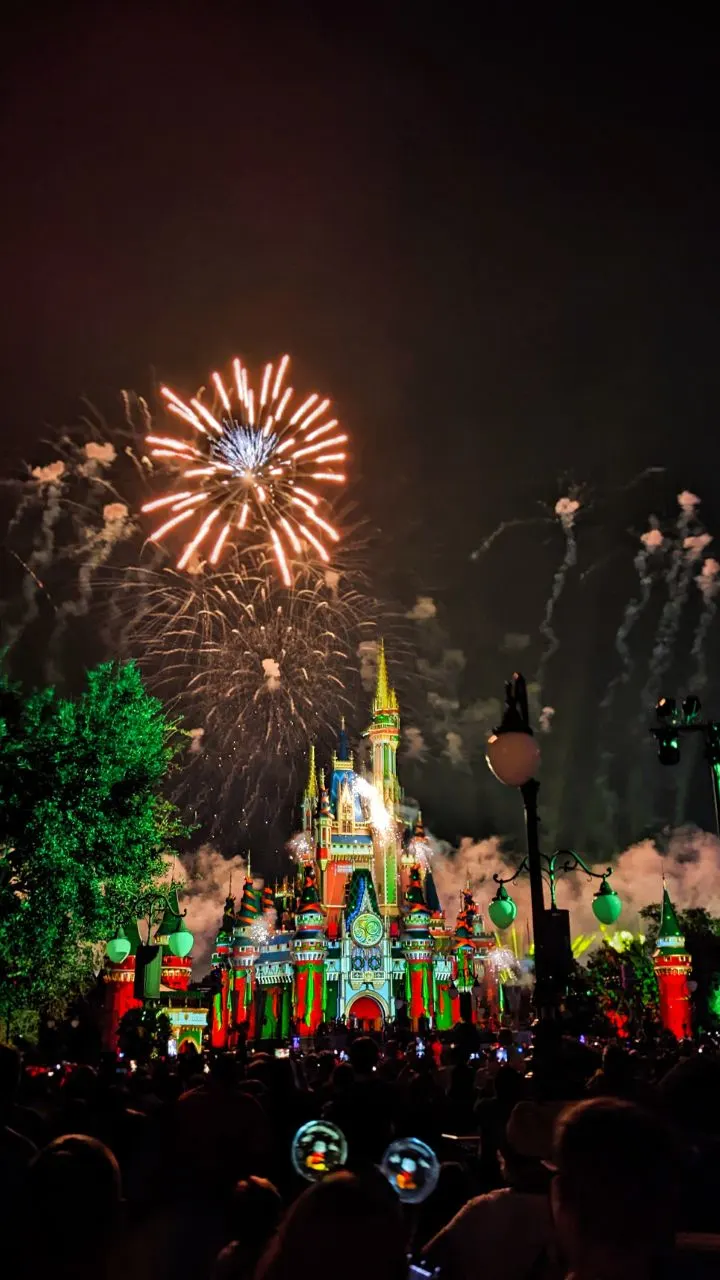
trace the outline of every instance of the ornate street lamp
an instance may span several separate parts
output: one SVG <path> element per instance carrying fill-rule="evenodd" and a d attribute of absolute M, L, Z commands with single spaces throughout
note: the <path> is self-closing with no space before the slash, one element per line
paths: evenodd
<path fill-rule="evenodd" d="M 555 1004 L 553 988 L 555 984 L 548 953 L 548 927 L 556 931 L 560 923 L 569 950 L 567 914 L 558 910 L 556 900 L 557 870 L 568 872 L 580 869 L 591 878 L 599 879 L 601 884 L 593 899 L 593 911 L 600 924 L 609 925 L 616 921 L 622 908 L 621 899 L 608 883 L 612 868 L 596 874 L 575 851 L 561 850 L 550 856 L 541 853 L 539 846 L 537 800 L 539 785 L 534 775 L 540 765 L 540 753 L 529 723 L 526 683 L 520 674 L 515 674 L 512 681 L 506 684 L 506 705 L 502 723 L 488 739 L 487 760 L 491 770 L 498 780 L 521 791 L 525 810 L 527 837 L 527 853 L 512 876 L 493 875 L 499 889 L 487 908 L 492 922 L 500 930 L 510 927 L 517 915 L 517 906 L 505 887 L 525 871 L 529 873 L 535 953 L 536 1000 L 539 1011 L 553 1012 Z M 546 912 L 544 903 L 543 878 L 548 882 L 552 907 Z"/>
<path fill-rule="evenodd" d="M 138 897 L 131 909 L 131 919 L 144 920 L 146 924 L 146 942 L 139 947 L 136 962 L 136 994 L 153 1000 L 159 992 L 160 970 L 162 954 L 160 939 L 167 939 L 167 945 L 173 956 L 184 959 L 189 955 L 194 944 L 194 936 L 183 921 L 187 911 L 179 912 L 176 894 L 172 889 L 166 894 L 153 889 Z M 114 937 L 106 943 L 105 954 L 113 964 L 123 963 L 130 953 L 131 944 L 124 929 L 120 924 Z"/>

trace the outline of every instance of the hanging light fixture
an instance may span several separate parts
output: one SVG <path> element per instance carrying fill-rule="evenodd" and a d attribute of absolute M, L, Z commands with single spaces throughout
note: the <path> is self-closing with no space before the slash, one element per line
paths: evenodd
<path fill-rule="evenodd" d="M 131 951 L 131 944 L 121 924 L 117 929 L 115 936 L 106 943 L 105 953 L 108 959 L 114 964 L 122 964 L 127 958 Z"/>
<path fill-rule="evenodd" d="M 592 909 L 597 920 L 603 925 L 610 926 L 618 919 L 622 909 L 622 902 L 619 896 L 604 876 L 599 888 L 593 898 Z"/>
<path fill-rule="evenodd" d="M 510 926 L 516 918 L 518 906 L 501 883 L 495 896 L 488 905 L 488 913 L 492 922 L 496 928 L 503 930 Z"/>

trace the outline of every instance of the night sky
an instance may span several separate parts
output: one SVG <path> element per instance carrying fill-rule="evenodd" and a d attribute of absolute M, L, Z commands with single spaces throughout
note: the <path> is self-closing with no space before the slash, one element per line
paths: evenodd
<path fill-rule="evenodd" d="M 82 393 L 110 414 L 121 386 L 149 394 L 155 377 L 191 390 L 239 350 L 252 365 L 288 349 L 306 381 L 329 389 L 354 437 L 355 500 L 383 538 L 367 570 L 409 607 L 418 593 L 434 598 L 449 646 L 465 652 L 461 700 L 498 697 L 516 659 L 501 648 L 507 631 L 531 634 L 530 666 L 538 662 L 537 627 L 563 542 L 550 528 L 515 530 L 478 561 L 469 557 L 500 521 L 549 511 L 571 483 L 584 485 L 580 567 L 600 566 L 564 599 L 561 648 L 549 671 L 546 698 L 557 707 L 555 763 L 564 786 L 572 757 L 581 763 L 574 792 L 591 785 L 595 757 L 591 724 L 623 602 L 633 588 L 632 557 L 649 512 L 673 518 L 679 488 L 699 492 L 707 526 L 720 521 L 717 469 L 719 210 L 714 42 L 708 32 L 660 20 L 634 35 L 584 11 L 578 26 L 463 18 L 457 5 L 66 5 L 52 19 L 24 9 L 6 40 L 1 135 L 4 353 L 0 452 L 6 474 L 29 456 L 47 428 L 76 420 Z M 444 835 L 485 834 L 509 817 L 476 769 L 458 770 L 437 759 L 410 770 L 412 787 Z M 562 814 L 561 783 L 550 779 L 553 836 L 587 839 L 577 795 Z M 650 465 L 667 469 L 631 484 Z M 660 800 L 659 821 L 673 820 Z"/>

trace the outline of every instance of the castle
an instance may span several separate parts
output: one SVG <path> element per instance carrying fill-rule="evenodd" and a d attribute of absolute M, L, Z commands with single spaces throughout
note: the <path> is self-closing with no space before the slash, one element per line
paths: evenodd
<path fill-rule="evenodd" d="M 233 1047 L 239 1034 L 260 1040 L 313 1035 L 319 1025 L 341 1017 L 369 1030 L 380 1030 L 386 1022 L 400 1018 L 415 1029 L 426 1024 L 439 1029 L 450 1028 L 462 1017 L 475 1019 L 483 1009 L 491 1021 L 497 1018 L 498 990 L 493 970 L 482 959 L 496 945 L 494 935 L 485 931 L 470 891 L 464 893 L 456 923 L 448 926 L 439 901 L 429 863 L 430 848 L 419 816 L 410 824 L 397 774 L 400 715 L 397 696 L 389 681 L 385 653 L 380 644 L 371 722 L 368 731 L 372 772 L 366 777 L 356 771 L 347 733 L 342 725 L 328 775 L 316 769 L 314 749 L 310 747 L 309 774 L 301 804 L 301 831 L 294 842 L 299 862 L 297 884 L 284 884 L 277 894 L 257 888 L 248 874 L 238 908 L 229 896 L 213 956 L 214 982 L 210 1040 L 216 1049 Z"/>
<path fill-rule="evenodd" d="M 233 1049 L 242 1038 L 270 1041 L 313 1035 L 321 1025 L 336 1019 L 353 1020 L 361 1029 L 378 1031 L 393 1020 L 413 1028 L 451 1029 L 458 1021 L 482 1021 L 497 1029 L 502 998 L 497 972 L 488 954 L 496 947 L 496 935 L 486 931 L 470 890 L 463 892 L 456 921 L 446 922 L 430 868 L 430 849 L 419 814 L 405 806 L 396 770 L 401 716 L 397 696 L 389 681 L 384 648 L 380 644 L 369 737 L 371 770 L 367 776 L 356 771 L 346 729 L 342 725 L 328 775 L 316 769 L 314 748 L 310 748 L 308 777 L 301 804 L 301 830 L 292 843 L 298 860 L 296 880 L 275 891 L 258 888 L 248 870 L 239 904 L 228 895 L 212 958 L 212 994 L 209 1018 L 205 994 L 188 991 L 192 957 L 176 958 L 167 943 L 182 914 L 174 887 L 166 915 L 153 936 L 158 956 L 158 990 L 149 993 L 135 964 L 140 946 L 136 922 L 126 925 L 129 953 L 123 961 L 105 961 L 104 1044 L 114 1049 L 120 1017 L 152 993 L 168 1012 L 176 1047 L 203 1046 L 207 1021 L 212 1049 Z M 689 958 L 672 903 L 664 888 L 661 925 L 654 959 L 662 1025 L 680 1039 L 690 1033 Z"/>

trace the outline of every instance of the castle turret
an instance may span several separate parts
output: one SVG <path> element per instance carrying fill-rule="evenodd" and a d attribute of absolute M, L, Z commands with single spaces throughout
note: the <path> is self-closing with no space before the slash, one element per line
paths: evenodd
<path fill-rule="evenodd" d="M 409 1015 L 413 1029 L 417 1031 L 421 1018 L 431 1019 L 433 1015 L 433 974 L 432 970 L 433 940 L 430 931 L 430 913 L 423 893 L 420 867 L 416 864 L 410 870 L 409 885 L 403 910 L 403 932 L 402 943 L 406 966 L 406 997 Z"/>
<path fill-rule="evenodd" d="M 221 927 L 216 937 L 212 960 L 213 995 L 210 1032 L 211 1044 L 214 1049 L 226 1049 L 229 1041 L 231 1017 L 232 961 L 233 938 L 236 920 L 235 911 L 235 901 L 232 895 L 232 876 L 225 902 Z"/>
<path fill-rule="evenodd" d="M 378 649 L 376 687 L 373 702 L 373 717 L 369 732 L 372 748 L 373 782 L 386 807 L 392 807 L 399 799 L 396 758 L 400 729 L 399 705 L 396 693 L 389 682 L 384 643 L 381 639 Z"/>
<path fill-rule="evenodd" d="M 302 828 L 307 838 L 308 845 L 312 848 L 314 822 L 318 793 L 314 744 L 310 744 L 309 749 L 308 777 L 302 800 Z"/>
<path fill-rule="evenodd" d="M 468 887 L 461 895 L 461 908 L 458 914 L 455 932 L 454 945 L 456 960 L 455 984 L 459 993 L 460 1013 L 463 1021 L 472 1021 L 472 992 L 476 979 L 475 968 L 474 925 L 477 909 L 471 892 Z"/>
<path fill-rule="evenodd" d="M 664 1028 L 669 1031 L 679 1040 L 691 1035 L 690 994 L 688 984 L 688 976 L 691 970 L 691 958 L 685 947 L 685 939 L 681 931 L 674 907 L 664 884 L 660 927 L 654 958 L 654 965 L 659 991 L 660 1018 Z"/>
<path fill-rule="evenodd" d="M 104 964 L 103 978 L 104 988 L 104 1002 L 102 1024 L 102 1036 L 103 1048 L 113 1052 L 117 1050 L 117 1032 L 121 1019 L 128 1010 L 139 1007 L 143 1003 L 134 996 L 135 968 L 135 959 L 140 940 L 136 921 L 132 920 L 125 923 L 124 929 L 118 931 L 118 935 L 126 938 L 130 945 L 130 951 L 123 961 L 115 963 L 106 958 Z"/>
<path fill-rule="evenodd" d="M 322 1020 L 325 1001 L 324 991 L 325 963 L 327 944 L 325 934 L 326 919 L 317 888 L 315 868 L 309 864 L 304 868 L 304 882 L 296 918 L 296 932 L 292 944 L 292 962 L 294 966 L 294 1007 L 297 1030 L 301 1036 L 313 1035 Z"/>
<path fill-rule="evenodd" d="M 241 1027 L 246 1028 L 248 1039 L 255 1035 L 254 966 L 259 954 L 259 945 L 253 930 L 261 921 L 261 890 L 254 885 L 248 860 L 248 869 L 236 922 L 234 944 L 232 954 L 232 978 L 233 988 L 231 1029 L 231 1044 L 234 1031 Z"/>
<path fill-rule="evenodd" d="M 400 799 L 396 757 L 400 734 L 400 716 L 397 695 L 389 682 L 384 643 L 381 639 L 378 649 L 377 672 L 372 721 L 368 730 L 372 751 L 373 784 L 388 813 L 393 814 Z M 398 914 L 398 875 L 396 834 L 391 823 L 387 832 L 376 832 L 376 864 L 380 889 L 380 900 L 386 914 Z"/>
<path fill-rule="evenodd" d="M 262 892 L 261 905 L 261 909 L 263 916 L 267 916 L 276 910 L 276 905 L 275 896 L 270 884 L 266 882 Z"/>

